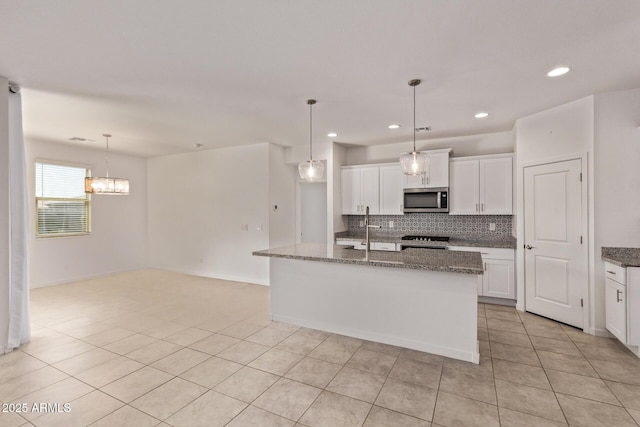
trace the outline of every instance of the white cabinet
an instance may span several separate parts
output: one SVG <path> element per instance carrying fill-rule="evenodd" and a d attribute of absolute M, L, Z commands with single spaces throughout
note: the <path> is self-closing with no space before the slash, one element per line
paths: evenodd
<path fill-rule="evenodd" d="M 449 187 L 449 156 L 452 149 L 444 149 L 440 150 L 431 150 L 422 153 L 426 153 L 430 160 L 429 169 L 428 173 L 415 176 L 408 175 L 404 175 L 403 188 L 426 188 Z"/>
<path fill-rule="evenodd" d="M 514 276 L 514 260 L 491 259 L 483 256 L 484 272 L 482 282 L 482 296 L 511 299 L 515 299 Z"/>
<path fill-rule="evenodd" d="M 482 258 L 484 271 L 482 276 L 479 276 L 478 287 L 478 295 L 481 296 L 498 298 L 515 299 L 515 262 L 514 264 L 515 252 L 513 249 L 496 248 L 472 247 L 449 246 L 449 250 L 455 250 L 473 252 L 480 252 Z"/>
<path fill-rule="evenodd" d="M 475 215 L 479 213 L 479 162 L 476 160 L 456 160 L 452 159 L 450 164 L 449 211 L 450 215 Z"/>
<path fill-rule="evenodd" d="M 450 189 L 449 193 L 450 209 L 450 214 L 455 215 L 511 215 L 513 211 L 513 158 L 511 154 L 495 156 L 481 156 L 469 158 L 455 158 L 450 160 Z"/>
<path fill-rule="evenodd" d="M 341 170 L 342 178 L 342 214 L 360 214 L 364 215 L 366 206 L 370 206 L 370 214 L 377 214 L 379 211 L 379 169 L 377 166 L 367 167 L 346 167 Z"/>
<path fill-rule="evenodd" d="M 617 282 L 607 276 L 605 285 L 606 319 L 606 329 L 610 332 L 623 343 L 627 343 L 627 329 L 626 286 Z"/>
<path fill-rule="evenodd" d="M 393 164 L 395 165 L 379 166 L 379 205 L 379 213 L 385 215 L 399 215 L 403 214 L 403 205 L 402 173 L 399 164 Z"/>
<path fill-rule="evenodd" d="M 640 267 L 621 267 L 605 261 L 605 310 L 606 329 L 610 332 L 624 344 L 628 346 L 633 353 L 640 357 L 640 314 Z"/>

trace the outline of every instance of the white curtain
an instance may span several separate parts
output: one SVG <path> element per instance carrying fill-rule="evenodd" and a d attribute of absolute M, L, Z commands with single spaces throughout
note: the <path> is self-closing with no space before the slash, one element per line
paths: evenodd
<path fill-rule="evenodd" d="M 10 239 L 10 262 L 9 317 L 9 325 L 7 350 L 14 349 L 30 340 L 29 293 L 27 257 L 28 212 L 25 155 L 22 122 L 22 110 L 20 93 L 9 92 L 9 171 Z"/>

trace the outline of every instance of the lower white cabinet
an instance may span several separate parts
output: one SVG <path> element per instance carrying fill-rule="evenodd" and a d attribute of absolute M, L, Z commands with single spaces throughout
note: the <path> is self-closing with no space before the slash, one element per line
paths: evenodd
<path fill-rule="evenodd" d="M 514 276 L 514 260 L 490 259 L 485 259 L 483 256 L 484 272 L 482 279 L 482 296 L 501 298 L 515 299 Z"/>
<path fill-rule="evenodd" d="M 606 304 L 606 329 L 610 332 L 623 343 L 627 343 L 627 329 L 626 286 L 617 282 L 610 278 L 606 278 L 605 298 Z"/>
<path fill-rule="evenodd" d="M 628 346 L 640 358 L 640 311 L 640 267 L 621 267 L 605 261 L 605 309 L 606 329 L 624 344 Z"/>
<path fill-rule="evenodd" d="M 478 279 L 478 295 L 488 297 L 511 299 L 515 299 L 515 252 L 513 249 L 495 248 L 473 247 L 449 246 L 449 250 L 454 250 L 476 252 L 480 252 L 482 257 L 484 272 Z"/>

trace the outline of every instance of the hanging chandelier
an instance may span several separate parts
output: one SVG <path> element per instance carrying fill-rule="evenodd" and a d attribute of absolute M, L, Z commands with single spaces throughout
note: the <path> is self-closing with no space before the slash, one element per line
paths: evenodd
<path fill-rule="evenodd" d="M 322 161 L 318 160 L 313 160 L 312 155 L 312 107 L 316 102 L 316 100 L 310 99 L 306 101 L 309 106 L 310 112 L 310 139 L 309 137 L 310 143 L 310 160 L 299 163 L 298 168 L 299 174 L 301 179 L 311 182 L 320 180 L 323 178 L 324 170 L 324 165 Z"/>
<path fill-rule="evenodd" d="M 121 195 L 129 195 L 129 180 L 125 179 L 109 177 L 109 142 L 110 134 L 102 134 L 106 139 L 106 177 L 89 177 L 85 178 L 85 193 L 96 194 Z"/>
<path fill-rule="evenodd" d="M 414 79 L 408 82 L 409 86 L 413 87 L 413 152 L 402 153 L 400 156 L 400 165 L 403 173 L 407 175 L 412 175 L 414 176 L 423 174 L 428 172 L 429 166 L 429 158 L 426 154 L 416 151 L 416 86 L 420 84 L 422 80 Z"/>

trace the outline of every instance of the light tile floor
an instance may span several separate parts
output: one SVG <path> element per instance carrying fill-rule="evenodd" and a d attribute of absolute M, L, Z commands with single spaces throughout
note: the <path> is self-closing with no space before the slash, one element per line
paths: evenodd
<path fill-rule="evenodd" d="M 0 400 L 4 403 L 25 404 L 27 412 L 17 412 L 15 405 L 0 413 L 0 426 L 210 426 L 440 426 L 630 426 L 640 424 L 640 361 L 615 340 L 595 337 L 552 321 L 503 306 L 479 304 L 478 332 L 481 346 L 481 363 L 477 365 L 433 355 L 269 321 L 269 288 L 152 270 L 146 270 L 32 291 L 33 341 L 0 358 Z M 41 403 L 60 403 L 60 412 L 50 412 L 56 407 L 40 407 Z M 69 403 L 70 412 L 64 412 L 63 403 Z"/>

